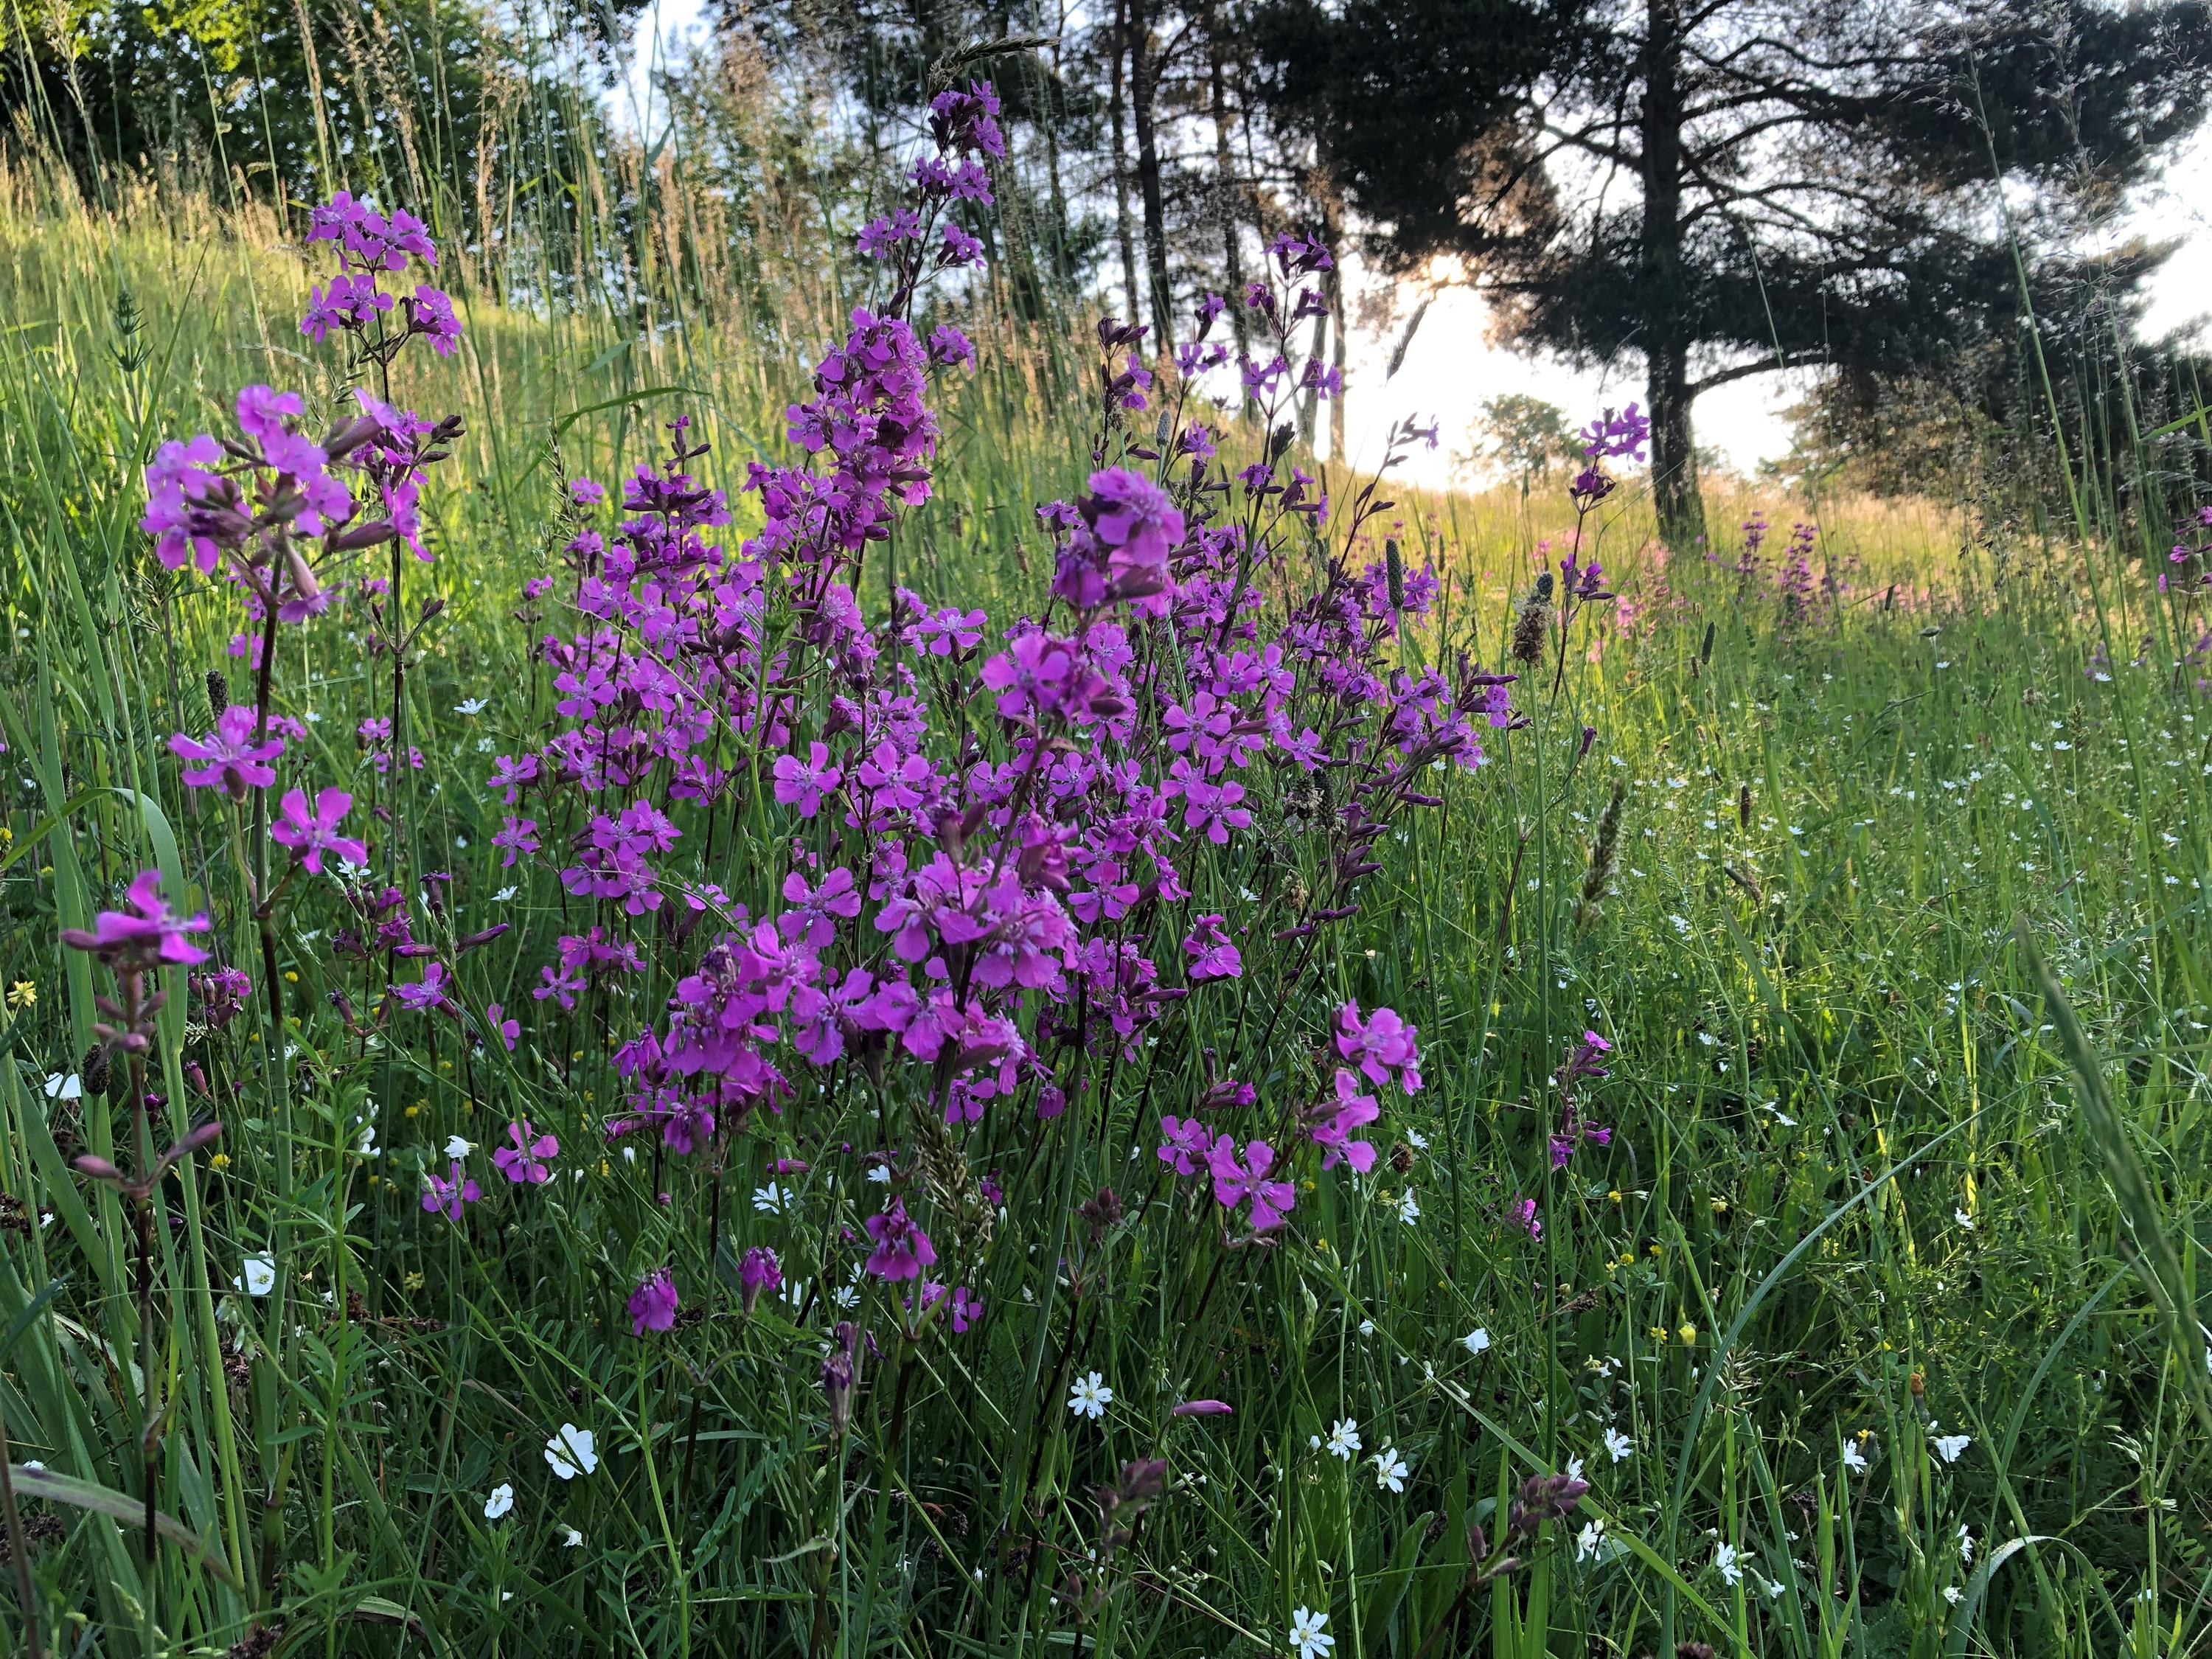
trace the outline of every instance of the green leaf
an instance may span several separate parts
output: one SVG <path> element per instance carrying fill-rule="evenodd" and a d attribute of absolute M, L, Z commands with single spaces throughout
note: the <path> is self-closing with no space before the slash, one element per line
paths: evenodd
<path fill-rule="evenodd" d="M 117 1491 L 43 1468 L 18 1464 L 10 1467 L 10 1477 L 18 1493 L 100 1513 L 132 1527 L 143 1527 L 145 1515 L 143 1502 Z M 173 1516 L 157 1510 L 155 1516 L 155 1532 L 185 1551 L 187 1555 L 228 1585 L 238 1587 L 221 1554 Z"/>

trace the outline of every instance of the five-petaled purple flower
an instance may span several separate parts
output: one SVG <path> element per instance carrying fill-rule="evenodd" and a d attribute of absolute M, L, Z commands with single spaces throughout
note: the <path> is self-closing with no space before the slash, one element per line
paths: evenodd
<path fill-rule="evenodd" d="M 538 1133 L 529 1119 L 511 1122 L 507 1130 L 512 1145 L 495 1150 L 492 1160 L 506 1178 L 515 1184 L 541 1184 L 550 1180 L 551 1172 L 546 1160 L 558 1154 L 558 1141 L 551 1133 Z"/>
<path fill-rule="evenodd" d="M 459 1160 L 451 1160 L 448 1176 L 441 1177 L 434 1171 L 426 1172 L 426 1186 L 422 1206 L 426 1212 L 443 1214 L 453 1221 L 460 1220 L 465 1205 L 480 1200 L 483 1193 L 476 1179 L 465 1176 Z"/>
<path fill-rule="evenodd" d="M 93 930 L 70 928 L 61 931 L 64 944 L 99 956 L 113 965 L 145 968 L 161 963 L 189 966 L 209 960 L 209 953 L 189 942 L 186 933 L 208 931 L 210 923 L 204 911 L 185 918 L 174 915 L 160 892 L 161 876 L 157 869 L 143 870 L 131 883 L 125 896 L 128 911 L 103 910 L 97 915 Z"/>
<path fill-rule="evenodd" d="M 357 867 L 368 865 L 368 849 L 362 841 L 337 833 L 353 802 L 353 797 L 343 790 L 328 787 L 319 791 L 311 809 L 304 791 L 296 788 L 287 792 L 280 802 L 278 819 L 270 827 L 271 839 L 294 849 L 301 864 L 311 872 L 321 872 L 324 853 L 334 853 L 343 860 Z"/>
<path fill-rule="evenodd" d="M 283 754 L 283 739 L 272 734 L 256 743 L 257 711 L 250 707 L 232 704 L 218 717 L 213 732 L 198 740 L 180 732 L 168 739 L 170 750 L 189 763 L 182 769 L 182 781 L 190 787 L 219 787 L 235 799 L 244 799 L 250 789 L 269 787 L 276 780 L 275 769 L 267 763 Z"/>

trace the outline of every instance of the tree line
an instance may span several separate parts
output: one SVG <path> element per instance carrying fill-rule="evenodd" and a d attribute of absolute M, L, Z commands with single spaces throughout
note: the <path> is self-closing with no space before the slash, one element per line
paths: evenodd
<path fill-rule="evenodd" d="M 882 198 L 931 94 L 956 80 L 987 76 L 1000 90 L 1010 139 L 990 250 L 1009 303 L 1028 318 L 1066 322 L 1098 306 L 1147 323 L 1154 349 L 1170 352 L 1199 294 L 1241 290 L 1282 231 L 1316 240 L 1336 257 L 1310 343 L 1340 365 L 1359 310 L 1407 347 L 1424 290 L 1474 285 L 1509 343 L 1639 371 L 1652 426 L 1653 492 L 1666 534 L 1685 544 L 1703 532 L 1693 413 L 1703 392 L 1781 368 L 1820 370 L 1831 432 L 1943 367 L 1959 396 L 1989 412 L 2037 402 L 2027 339 L 2094 352 L 2133 328 L 2145 282 L 2172 250 L 2146 238 L 2112 246 L 2114 216 L 2201 125 L 2212 79 L 2212 11 L 2203 0 L 712 0 L 713 46 L 662 76 L 670 110 L 712 110 L 697 91 L 742 58 L 778 111 L 724 146 L 736 174 L 775 167 L 855 216 Z M 57 0 L 41 14 L 17 10 L 0 82 L 15 130 L 65 152 L 91 189 L 112 171 L 193 159 L 227 190 L 308 199 L 339 180 L 430 210 L 465 242 L 489 207 L 453 185 L 500 145 L 543 149 L 518 173 L 555 198 L 575 157 L 612 144 L 605 94 L 635 44 L 640 0 L 536 0 L 519 10 L 469 0 Z M 1395 283 L 1347 293 L 1341 261 L 1352 253 Z"/>

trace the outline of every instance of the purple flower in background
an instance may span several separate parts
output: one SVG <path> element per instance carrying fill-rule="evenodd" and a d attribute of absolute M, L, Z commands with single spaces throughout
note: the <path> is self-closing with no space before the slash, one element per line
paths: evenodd
<path fill-rule="evenodd" d="M 172 752 L 191 763 L 182 769 L 182 781 L 191 787 L 221 787 L 234 799 L 245 799 L 250 788 L 268 788 L 276 780 L 275 771 L 267 763 L 283 755 L 284 742 L 273 735 L 258 744 L 253 739 L 258 719 L 255 708 L 234 704 L 226 708 L 208 736 L 197 740 L 179 732 L 167 741 Z"/>
<path fill-rule="evenodd" d="M 377 314 L 392 309 L 395 302 L 392 296 L 380 291 L 372 273 L 355 275 L 340 271 L 326 285 L 309 288 L 309 307 L 300 322 L 300 332 L 319 344 L 333 331 L 364 330 Z"/>
<path fill-rule="evenodd" d="M 1325 1148 L 1322 1169 L 1329 1170 L 1340 1161 L 1350 1163 L 1356 1172 L 1364 1174 L 1373 1167 L 1376 1154 L 1371 1143 L 1350 1139 L 1352 1133 L 1380 1117 L 1379 1105 L 1372 1096 L 1359 1093 L 1359 1079 L 1355 1073 L 1340 1066 L 1334 1073 L 1334 1098 L 1312 1109 L 1314 1124 L 1310 1132 L 1313 1140 Z"/>
<path fill-rule="evenodd" d="M 179 569 L 190 562 L 206 575 L 214 574 L 224 548 L 240 545 L 252 527 L 238 482 L 218 471 L 227 459 L 222 447 L 212 435 L 202 434 L 186 441 L 165 441 L 144 471 L 149 505 L 139 528 L 155 538 L 155 556 L 166 568 Z"/>
<path fill-rule="evenodd" d="M 967 90 L 949 89 L 936 95 L 931 102 L 931 134 L 939 149 L 949 154 L 975 149 L 994 158 L 1004 155 L 1004 137 L 995 118 L 1000 112 L 1000 102 L 989 83 L 976 80 Z"/>
<path fill-rule="evenodd" d="M 1212 1139 L 1205 1125 L 1194 1116 L 1179 1119 L 1171 1115 L 1164 1115 L 1160 1123 L 1164 1139 L 1157 1150 L 1159 1159 L 1172 1165 L 1180 1175 L 1189 1176 L 1199 1173 L 1206 1162 Z"/>
<path fill-rule="evenodd" d="M 933 329 L 928 342 L 929 353 L 933 360 L 943 367 L 962 366 L 972 368 L 976 362 L 974 344 L 962 331 L 947 323 Z"/>
<path fill-rule="evenodd" d="M 1132 563 L 1146 566 L 1162 566 L 1183 539 L 1184 517 L 1163 489 L 1142 474 L 1118 467 L 1094 472 L 1088 480 L 1092 495 L 1084 507 L 1085 517 L 1104 544 L 1122 550 Z"/>
<path fill-rule="evenodd" d="M 550 1180 L 551 1172 L 545 1160 L 558 1154 L 558 1140 L 550 1133 L 538 1134 L 529 1119 L 524 1119 L 509 1124 L 508 1135 L 513 1145 L 494 1151 L 493 1163 L 511 1182 L 518 1184 L 541 1184 Z"/>
<path fill-rule="evenodd" d="M 434 355 L 449 357 L 456 350 L 462 331 L 450 297 L 443 290 L 425 285 L 417 285 L 411 303 L 413 331 L 422 335 Z"/>
<path fill-rule="evenodd" d="M 143 968 L 162 963 L 190 966 L 209 960 L 209 953 L 189 943 L 186 933 L 208 931 L 210 924 L 204 911 L 185 918 L 173 915 L 160 892 L 161 878 L 160 871 L 148 868 L 135 878 L 126 891 L 127 911 L 103 910 L 97 915 L 93 930 L 64 928 L 60 936 L 64 945 L 100 956 L 112 965 Z"/>
<path fill-rule="evenodd" d="M 288 792 L 280 803 L 278 820 L 271 824 L 270 834 L 273 840 L 293 849 L 308 872 L 320 873 L 325 852 L 335 853 L 342 860 L 357 866 L 366 866 L 369 859 L 363 842 L 337 833 L 353 802 L 351 794 L 332 787 L 319 791 L 311 810 L 305 792 L 296 788 Z"/>
<path fill-rule="evenodd" d="M 393 996 L 404 1007 L 418 1012 L 453 1011 L 456 1006 L 450 993 L 447 970 L 442 963 L 434 959 L 426 964 L 422 981 L 410 984 L 396 984 L 392 988 Z"/>
<path fill-rule="evenodd" d="M 1228 1402 L 1213 1399 L 1197 1399 L 1181 1402 L 1172 1408 L 1170 1413 L 1172 1417 L 1224 1416 L 1233 1414 L 1233 1408 Z"/>
<path fill-rule="evenodd" d="M 825 744 L 817 742 L 810 743 L 807 760 L 787 755 L 777 757 L 773 767 L 775 797 L 782 805 L 795 806 L 802 817 L 812 817 L 819 811 L 824 794 L 836 792 L 843 780 L 842 769 L 830 763 L 830 754 Z"/>
<path fill-rule="evenodd" d="M 907 1215 L 902 1200 L 894 1199 L 888 1210 L 866 1218 L 866 1230 L 874 1246 L 866 1262 L 867 1271 L 886 1280 L 913 1279 L 937 1260 L 936 1252 L 923 1230 Z"/>
<path fill-rule="evenodd" d="M 1336 1050 L 1346 1061 L 1355 1063 L 1370 1083 L 1379 1085 L 1389 1083 L 1395 1072 L 1405 1093 L 1414 1094 L 1422 1085 L 1416 1040 L 1417 1028 L 1406 1024 L 1391 1008 L 1379 1007 L 1364 1018 L 1356 1001 L 1348 1001 L 1340 1008 L 1334 1020 Z"/>
<path fill-rule="evenodd" d="M 1241 975 L 1242 969 L 1241 956 L 1237 947 L 1227 939 L 1224 915 L 1216 913 L 1195 917 L 1192 932 L 1182 939 L 1182 946 L 1192 959 L 1188 972 L 1193 984 Z"/>
<path fill-rule="evenodd" d="M 220 1030 L 241 1012 L 252 990 L 252 980 L 245 972 L 234 967 L 222 967 L 190 979 L 190 989 L 200 1001 L 202 1020 L 211 1030 Z"/>
<path fill-rule="evenodd" d="M 501 868 L 514 866 L 520 855 L 535 854 L 540 850 L 537 821 L 533 818 L 504 815 L 501 829 L 491 836 L 491 844 L 502 849 Z"/>
<path fill-rule="evenodd" d="M 740 1263 L 739 1273 L 743 1310 L 749 1316 L 753 1312 L 763 1291 L 776 1289 L 782 1283 L 782 1276 L 776 1255 L 772 1249 L 756 1246 L 747 1249 Z"/>
<path fill-rule="evenodd" d="M 984 256 L 983 246 L 980 240 L 955 222 L 948 221 L 941 226 L 938 263 L 942 268 L 957 269 L 981 262 Z"/>
<path fill-rule="evenodd" d="M 1624 457 L 1641 463 L 1652 427 L 1650 420 L 1632 401 L 1618 415 L 1608 406 L 1598 419 L 1582 431 L 1585 456 L 1593 461 L 1613 457 Z"/>
<path fill-rule="evenodd" d="M 663 1267 L 648 1275 L 629 1296 L 627 1306 L 632 1322 L 633 1335 L 641 1337 L 649 1330 L 664 1334 L 673 1328 L 679 1304 L 678 1294 L 669 1270 Z"/>
<path fill-rule="evenodd" d="M 1241 1161 L 1231 1137 L 1223 1134 L 1206 1156 L 1217 1202 L 1228 1209 L 1250 1199 L 1250 1224 L 1255 1234 L 1269 1231 L 1283 1224 L 1295 1202 L 1295 1187 L 1291 1182 L 1266 1180 L 1275 1158 L 1270 1145 L 1256 1139 L 1247 1142 Z"/>
<path fill-rule="evenodd" d="M 955 1287 L 952 1295 L 951 1313 L 953 1328 L 956 1334 L 963 1334 L 981 1319 L 984 1305 L 982 1298 L 963 1285 Z"/>
<path fill-rule="evenodd" d="M 451 1160 L 448 1176 L 441 1177 L 434 1172 L 426 1172 L 426 1187 L 422 1205 L 425 1212 L 445 1214 L 450 1220 L 459 1221 L 465 1205 L 480 1200 L 482 1191 L 475 1179 L 465 1176 L 459 1159 Z"/>

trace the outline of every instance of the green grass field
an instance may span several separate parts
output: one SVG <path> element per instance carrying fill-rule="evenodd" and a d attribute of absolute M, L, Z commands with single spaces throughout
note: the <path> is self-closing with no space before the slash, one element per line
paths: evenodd
<path fill-rule="evenodd" d="M 2197 1654 L 2212 1631 L 2212 1349 L 2197 1321 L 2211 980 L 2207 783 L 2212 746 L 2196 642 L 2204 625 L 2138 561 L 2140 537 L 1978 533 L 1955 511 L 1717 492 L 1717 524 L 1763 512 L 1778 526 L 1760 570 L 1657 548 L 1632 491 L 1601 508 L 1596 551 L 1618 588 L 1517 690 L 1533 723 L 1484 733 L 1489 761 L 1378 843 L 1358 913 L 1297 975 L 1200 1004 L 1081 1110 L 988 1117 L 956 1133 L 851 1073 L 699 1158 L 598 1151 L 621 1090 L 607 1055 L 655 1011 L 608 993 L 574 1015 L 527 994 L 556 937 L 588 911 L 545 872 L 502 868 L 493 756 L 544 742 L 553 696 L 529 579 L 558 572 L 565 477 L 611 477 L 651 453 L 666 417 L 687 411 L 714 447 L 708 477 L 735 492 L 744 464 L 781 454 L 789 362 L 721 314 L 641 343 L 611 312 L 551 319 L 471 302 L 462 351 L 392 393 L 468 419 L 427 510 L 436 560 L 406 571 L 406 605 L 442 600 L 405 678 L 404 785 L 379 777 L 355 725 L 392 696 L 357 599 L 287 632 L 273 678 L 306 732 L 287 765 L 390 811 L 415 871 L 451 874 L 419 931 L 513 926 L 495 948 L 454 957 L 466 1002 L 521 1013 L 511 1058 L 456 1026 L 371 1013 L 386 964 L 335 957 L 337 890 L 302 877 L 271 919 L 283 1030 L 176 996 L 151 1051 L 160 1133 L 217 1115 L 220 1156 L 188 1163 L 158 1189 L 151 1287 L 135 1280 L 134 1207 L 76 1171 L 83 1152 L 134 1165 L 128 1089 L 82 1085 L 103 973 L 58 933 L 111 904 L 140 868 L 213 911 L 216 955 L 261 981 L 243 809 L 185 789 L 165 744 L 209 725 L 205 676 L 227 672 L 235 702 L 251 677 L 227 651 L 235 606 L 149 551 L 140 468 L 161 438 L 225 428 L 237 385 L 280 385 L 334 408 L 347 389 L 295 324 L 315 267 L 266 220 L 149 189 L 111 216 L 75 205 L 34 172 L 0 179 L 0 1393 L 18 1514 L 0 1628 L 23 1641 L 27 1583 L 46 1652 L 1256 1655 L 1291 1651 L 1294 1617 L 1325 1613 L 1334 1656 Z M 1263 1103 L 1309 1088 L 1331 1008 L 1389 1005 L 1419 1027 L 1427 1087 L 1389 1103 L 1366 1176 L 1308 1170 L 1276 1248 L 1225 1252 L 1153 1155 L 1157 1115 L 1205 1085 L 1201 1049 L 1256 1052 Z M 988 605 L 995 618 L 1041 600 L 1051 553 L 1030 508 L 1089 471 L 1094 370 L 976 319 L 981 371 L 947 396 L 938 497 L 901 524 L 885 562 L 933 602 Z M 895 1296 L 863 1285 L 858 1312 L 828 1310 L 837 1231 L 857 1210 L 826 1172 L 845 1144 L 918 1146 L 951 1191 L 989 1176 L 1010 1198 L 998 1220 L 946 1201 L 989 1316 L 975 1335 L 903 1337 Z M 1536 549 L 1572 532 L 1570 508 L 1516 494 L 1409 498 L 1372 530 L 1444 578 L 1436 613 L 1398 646 L 1406 664 L 1502 657 Z M 565 1149 L 554 1182 L 488 1193 L 462 1224 L 419 1200 L 449 1136 L 491 1145 L 531 1118 Z M 1585 1104 L 1613 1138 L 1553 1170 L 1546 1140 L 1564 1049 L 1588 1027 L 1613 1044 Z M 791 826 L 731 816 L 704 868 L 757 915 Z M 1196 854 L 1188 875 L 1284 904 L 1318 875 L 1287 853 Z M 1524 1480 L 1574 1468 L 1590 1483 L 1499 1575 L 1495 1545 Z M 817 1381 L 835 1317 L 879 1342 L 839 1433 Z M 738 1257 L 776 1242 L 823 1293 L 738 1310 Z M 622 1304 L 641 1272 L 668 1265 L 689 1310 L 672 1332 L 634 1338 Z M 1164 1457 L 1164 1488 L 1111 1540 L 1094 1492 Z M 807 1235 L 768 1195 L 768 1159 L 806 1157 Z M 1777 579 L 1792 518 L 1818 515 L 1811 588 Z M 564 1480 L 541 1449 L 564 1425 L 591 1430 L 596 1467 Z M 1588 879 L 1601 815 L 1622 791 L 1610 889 Z M 640 945 L 672 974 L 700 943 L 648 923 Z M 1114 1396 L 1095 1420 L 1066 1397 L 1093 1372 Z M 142 1495 L 171 1520 L 144 1560 Z M 793 331 L 827 338 L 837 295 Z M 1171 1416 L 1177 1401 L 1218 1399 L 1231 1414 Z"/>

